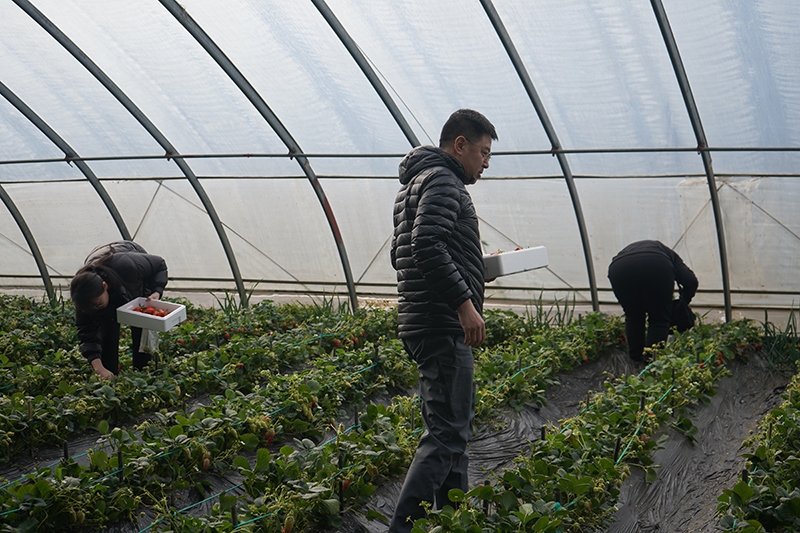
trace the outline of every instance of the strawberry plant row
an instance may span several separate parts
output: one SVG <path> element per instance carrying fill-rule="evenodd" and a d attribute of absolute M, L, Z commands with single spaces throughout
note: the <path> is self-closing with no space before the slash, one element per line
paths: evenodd
<path fill-rule="evenodd" d="M 365 343 L 393 337 L 392 320 L 394 313 L 382 310 L 360 310 L 356 315 L 320 316 L 303 313 L 312 322 L 302 323 L 287 319 L 294 316 L 267 302 L 242 310 L 234 316 L 193 307 L 186 301 L 188 320 L 175 329 L 161 334 L 161 353 L 172 358 L 204 351 L 219 352 L 223 365 L 230 357 L 248 356 L 256 363 L 261 362 L 271 368 L 284 368 L 303 363 L 311 356 L 327 352 L 336 347 L 357 347 Z M 77 342 L 71 316 L 60 316 L 27 317 L 28 327 L 24 329 L 0 330 L 0 370 L 6 377 L 0 396 L 22 391 L 31 396 L 46 393 L 61 382 L 85 381 L 87 370 L 85 362 L 76 352 Z M 130 342 L 123 329 L 121 342 L 124 349 Z M 3 311 L 17 317 L 21 311 L 12 309 Z M 299 311 L 297 306 L 289 306 L 296 315 Z M 285 318 L 279 321 L 276 316 Z"/>
<path fill-rule="evenodd" d="M 797 531 L 800 525 L 800 460 L 797 456 L 800 449 L 800 374 L 794 376 L 784 394 L 784 402 L 765 416 L 752 436 L 743 443 L 743 448 L 751 450 L 743 455 L 746 460 L 746 466 L 738 482 L 731 489 L 725 489 L 718 499 L 720 503 L 717 508 L 720 515 L 719 530 L 746 533 L 756 533 Z"/>
<path fill-rule="evenodd" d="M 155 421 L 145 422 L 141 427 L 141 441 L 131 432 L 118 428 L 109 433 L 116 442 L 115 446 L 126 458 L 125 476 L 131 480 L 125 487 L 125 506 L 121 509 L 114 504 L 118 497 L 117 489 L 106 470 L 113 467 L 120 470 L 119 462 L 110 461 L 103 450 L 92 450 L 90 464 L 86 469 L 72 463 L 58 466 L 52 473 L 47 468 L 28 476 L 25 483 L 7 484 L 0 493 L 6 495 L 0 508 L 19 524 L 37 523 L 40 531 L 48 528 L 43 518 L 61 514 L 74 504 L 75 495 L 65 495 L 56 489 L 60 484 L 66 468 L 79 485 L 95 485 L 99 479 L 108 490 L 104 492 L 99 487 L 86 493 L 95 500 L 83 502 L 79 509 L 87 505 L 98 510 L 114 509 L 113 513 L 73 520 L 73 524 L 93 524 L 118 517 L 121 512 L 131 513 L 131 505 L 143 503 L 154 505 L 169 492 L 191 486 L 192 480 L 198 473 L 223 465 L 241 449 L 251 450 L 271 443 L 277 432 L 288 428 L 321 435 L 320 428 L 331 421 L 341 400 L 347 400 L 347 390 L 367 391 L 379 387 L 378 373 L 332 371 L 330 366 L 322 369 L 312 368 L 297 374 L 274 376 L 275 389 L 286 405 L 300 409 L 274 409 L 276 394 L 267 389 L 246 395 L 229 387 L 223 397 L 214 398 L 214 405 L 195 410 L 190 416 L 177 412 L 161 414 L 156 412 Z M 33 497 L 40 503 L 33 507 L 25 503 Z M 52 522 L 56 530 L 62 530 L 64 523 Z M 324 376 L 328 378 L 325 386 L 319 385 Z M 107 433 L 108 423 L 101 425 Z M 289 385 L 282 388 L 280 381 Z M 326 399 L 320 401 L 317 394 Z"/>
<path fill-rule="evenodd" d="M 515 355 L 512 365 L 507 365 L 505 377 L 498 375 L 496 365 L 488 372 L 477 372 L 479 403 L 488 404 L 505 401 L 501 395 L 490 393 L 500 383 L 509 383 L 524 373 L 528 383 L 548 384 L 546 377 L 565 367 L 587 361 L 586 346 L 591 346 L 593 355 L 605 347 L 606 351 L 611 344 L 608 335 L 620 335 L 620 319 L 598 315 L 589 317 L 585 327 L 589 333 L 583 338 L 575 328 L 547 328 L 548 335 L 543 333 L 536 337 L 537 341 L 527 343 Z M 338 508 L 329 497 L 336 494 L 336 486 L 328 480 L 320 486 L 320 472 L 325 477 L 336 465 L 335 461 L 327 460 L 327 469 L 316 466 L 288 484 L 280 483 L 277 492 L 259 493 L 247 503 L 246 510 L 238 515 L 242 520 L 259 522 L 259 530 L 280 531 L 281 524 L 298 522 L 304 526 L 308 523 L 308 516 L 316 516 L 316 525 L 337 525 L 340 519 L 333 510 Z M 210 518 L 178 515 L 173 510 L 162 517 L 169 531 L 229 531 L 235 522 L 230 505 L 221 504 Z M 353 486 L 362 488 L 361 499 L 373 490 L 374 477 L 380 472 L 368 464 L 355 464 L 347 467 L 350 471 L 345 483 L 347 487 Z M 414 423 L 402 417 L 389 432 L 402 444 L 404 449 L 411 449 L 417 444 L 419 430 L 413 431 L 408 438 L 396 437 L 420 426 L 419 418 Z M 405 417 L 413 416 L 413 408 L 409 415 L 408 398 L 396 398 L 390 409 L 401 402 Z M 476 370 L 498 354 L 476 357 Z M 485 404 L 480 410 L 479 420 L 496 411 Z M 364 470 L 370 474 L 367 479 L 353 478 L 353 473 Z M 302 494 L 286 499 L 284 492 L 294 493 L 299 486 Z M 399 466 L 407 466 L 411 454 L 405 453 Z M 554 337 L 560 337 L 564 344 L 554 350 Z M 481 381 L 481 376 L 492 376 L 492 381 Z M 369 407 L 368 414 L 361 417 L 362 426 L 369 415 Z M 308 487 L 314 487 L 313 495 L 308 494 Z M 505 390 L 513 391 L 514 387 L 510 386 Z M 518 369 L 522 362 L 527 366 Z M 313 511 L 307 508 L 313 504 Z"/>
<path fill-rule="evenodd" d="M 342 336 L 352 348 L 380 334 L 384 339 L 395 315 L 393 311 L 374 310 L 361 312 L 359 316 L 309 315 L 317 320 L 308 322 L 315 336 L 309 337 L 309 330 L 293 321 L 278 326 L 298 329 L 257 335 L 238 332 L 220 346 L 211 345 L 211 349 L 191 352 L 184 348 L 169 359 L 169 373 L 127 373 L 115 379 L 121 385 L 113 387 L 84 379 L 85 365 L 74 349 L 70 353 L 61 349 L 42 357 L 37 365 L 25 365 L 15 387 L 26 391 L 0 396 L 0 442 L 15 444 L 4 448 L 0 459 L 8 460 L 14 454 L 33 449 L 43 444 L 58 444 L 74 433 L 87 429 L 92 421 L 102 418 L 111 418 L 117 424 L 155 408 L 174 406 L 195 394 L 220 392 L 231 386 L 234 381 L 240 390 L 251 389 L 259 380 L 257 368 L 282 368 L 307 361 L 319 352 L 320 342 L 308 342 L 309 338 L 322 339 L 318 332 L 321 326 L 330 327 L 334 332 L 327 337 L 334 347 Z M 208 325 L 220 321 L 220 313 L 199 312 L 190 307 L 192 321 L 182 326 L 192 332 L 216 330 Z M 263 304 L 247 311 L 249 317 L 271 322 L 270 316 L 287 314 L 276 312 L 274 306 Z M 513 324 L 517 335 L 526 326 L 514 315 L 497 312 L 493 321 L 496 325 Z M 171 337 L 175 344 L 189 335 L 186 331 L 178 331 Z M 191 358 L 198 372 L 192 373 L 181 353 Z M 515 383 L 524 386 L 525 380 L 520 376 Z M 296 308 L 290 316 L 302 314 Z M 501 404 L 505 395 L 496 398 Z M 240 323 L 244 320 L 239 315 L 236 322 Z"/>
<path fill-rule="evenodd" d="M 258 410 L 263 413 L 264 406 L 262 405 L 260 409 Z M 313 394 L 314 390 L 310 390 L 306 392 L 309 392 Z M 241 369 L 242 368 L 237 365 L 236 368 L 239 369 Z M 311 401 L 313 402 L 313 395 Z M 274 380 L 274 376 L 272 380 L 273 382 Z M 309 398 L 305 398 L 304 400 L 307 399 Z M 330 370 L 329 368 L 326 370 Z M 311 403 L 310 401 L 309 403 Z"/>
<path fill-rule="evenodd" d="M 337 384 L 332 373 L 338 369 L 343 376 L 372 363 L 373 350 L 345 350 L 341 349 L 315 360 L 315 366 L 303 372 L 285 376 L 265 370 L 257 371 L 248 370 L 257 364 L 248 356 L 229 358 L 224 354 L 210 351 L 194 354 L 192 363 L 185 358 L 170 361 L 170 366 L 150 375 L 120 375 L 112 383 L 96 382 L 69 384 L 62 380 L 49 395 L 31 397 L 18 393 L 0 398 L 0 443 L 6 444 L 0 453 L 6 458 L 44 444 L 58 445 L 71 435 L 92 426 L 100 419 L 109 419 L 116 425 L 141 414 L 180 405 L 188 398 L 201 392 L 217 393 L 233 389 L 250 390 L 260 387 L 259 383 L 268 383 L 276 405 L 289 405 L 293 395 L 301 397 L 294 389 L 303 381 Z M 412 383 L 416 376 L 399 348 L 385 351 L 384 363 L 389 366 L 379 377 L 374 374 L 354 387 L 342 376 L 341 387 L 352 394 L 352 400 L 360 399 L 365 392 L 373 392 L 375 388 L 399 381 Z M 299 420 L 290 431 L 300 431 L 302 424 Z M 304 404 L 306 412 L 313 400 L 309 398 Z M 288 415 L 296 409 L 295 403 L 291 403 Z M 294 381 L 294 386 L 285 385 Z"/>
<path fill-rule="evenodd" d="M 152 409 L 174 406 L 194 394 L 220 392 L 232 386 L 250 390 L 263 378 L 253 371 L 259 368 L 285 368 L 292 363 L 305 362 L 320 352 L 307 349 L 308 342 L 295 342 L 296 337 L 305 338 L 303 332 L 277 334 L 271 333 L 247 338 L 244 333 L 237 333 L 220 347 L 185 354 L 193 359 L 187 366 L 185 359 L 177 356 L 168 360 L 169 372 L 126 373 L 114 379 L 114 385 L 85 380 L 86 365 L 73 349 L 69 354 L 62 349 L 41 358 L 38 364 L 23 366 L 10 390 L 24 390 L 0 396 L 0 443 L 10 444 L 0 452 L 0 459 L 7 460 L 16 453 L 45 444 L 59 444 L 70 435 L 88 428 L 88 424 L 101 418 L 110 418 L 119 423 Z M 368 328 L 371 335 L 385 334 L 386 312 L 361 312 L 360 317 L 337 320 L 340 326 L 344 324 L 356 333 L 340 332 L 331 335 L 334 340 L 346 335 L 350 346 L 366 343 Z"/>
<path fill-rule="evenodd" d="M 749 320 L 719 325 L 699 325 L 657 351 L 657 358 L 638 376 L 619 377 L 606 382 L 604 391 L 594 396 L 591 401 L 577 416 L 563 420 L 558 428 L 550 428 L 544 438 L 533 443 L 530 451 L 517 459 L 515 468 L 497 474 L 494 485 L 479 486 L 465 494 L 458 491 L 451 492 L 451 499 L 461 502 L 458 509 L 446 508 L 416 522 L 414 533 L 427 531 L 470 532 L 532 531 L 537 532 L 600 530 L 607 526 L 615 509 L 620 483 L 629 474 L 631 466 L 643 468 L 647 480 L 654 480 L 657 472 L 650 453 L 659 445 L 651 437 L 658 428 L 670 420 L 689 436 L 694 428 L 681 411 L 690 402 L 707 401 L 714 392 L 714 382 L 728 372 L 724 363 L 758 342 L 758 332 Z"/>

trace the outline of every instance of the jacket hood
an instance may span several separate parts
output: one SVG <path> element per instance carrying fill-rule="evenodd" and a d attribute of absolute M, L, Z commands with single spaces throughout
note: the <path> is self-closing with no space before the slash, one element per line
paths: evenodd
<path fill-rule="evenodd" d="M 443 166 L 448 168 L 466 184 L 472 182 L 466 175 L 463 165 L 453 156 L 434 146 L 422 146 L 413 149 L 403 158 L 399 166 L 399 176 L 400 182 L 404 185 L 408 183 L 417 175 L 425 169 L 437 166 Z"/>

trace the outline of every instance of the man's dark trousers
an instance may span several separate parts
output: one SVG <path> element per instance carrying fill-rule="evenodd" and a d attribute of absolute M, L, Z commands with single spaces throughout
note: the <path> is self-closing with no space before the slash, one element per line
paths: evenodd
<path fill-rule="evenodd" d="M 672 262 L 665 256 L 658 254 L 646 254 L 642 253 L 624 257 L 612 263 L 609 269 L 609 277 L 613 291 L 625 313 L 626 333 L 630 356 L 635 359 L 642 359 L 644 348 L 666 340 L 669 335 L 675 279 Z"/>
<path fill-rule="evenodd" d="M 406 477 L 390 527 L 389 533 L 408 533 L 412 527 L 412 520 L 426 516 L 420 505 L 422 501 L 432 502 L 436 509 L 453 504 L 447 496 L 449 489 L 468 491 L 468 462 L 467 443 L 472 434 L 475 398 L 472 349 L 463 343 L 463 335 L 439 335 L 406 339 L 402 342 L 411 359 L 417 363 L 420 376 L 420 395 L 422 402 L 422 414 L 426 427 Z"/>

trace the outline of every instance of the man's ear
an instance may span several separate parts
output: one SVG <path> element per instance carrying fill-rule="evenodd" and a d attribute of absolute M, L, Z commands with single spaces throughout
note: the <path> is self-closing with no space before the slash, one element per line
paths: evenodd
<path fill-rule="evenodd" d="M 465 147 L 468 143 L 467 139 L 462 134 L 454 139 L 453 146 L 453 150 L 455 154 L 459 156 L 463 154 Z"/>
<path fill-rule="evenodd" d="M 108 289 L 108 286 L 106 282 L 104 281 L 103 280 L 102 285 L 103 289 L 106 290 Z"/>

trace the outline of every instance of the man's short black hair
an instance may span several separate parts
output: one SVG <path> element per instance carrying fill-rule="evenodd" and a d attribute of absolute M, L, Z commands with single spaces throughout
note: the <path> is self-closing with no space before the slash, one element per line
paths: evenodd
<path fill-rule="evenodd" d="M 476 142 L 487 134 L 494 140 L 498 139 L 494 125 L 480 112 L 470 109 L 460 109 L 451 114 L 442 129 L 439 142 L 439 147 L 443 148 L 453 143 L 458 136 L 462 135 L 471 141 Z"/>

